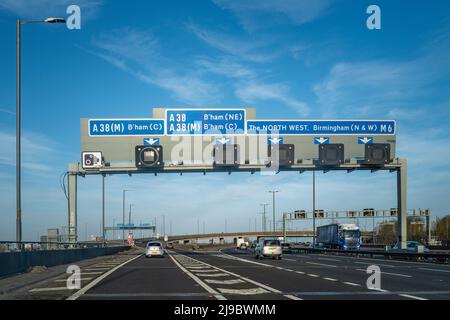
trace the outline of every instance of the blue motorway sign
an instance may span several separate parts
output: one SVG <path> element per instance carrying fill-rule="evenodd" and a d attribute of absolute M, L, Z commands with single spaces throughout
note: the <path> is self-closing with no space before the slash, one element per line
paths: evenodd
<path fill-rule="evenodd" d="M 222 135 L 245 134 L 245 124 L 246 116 L 245 109 L 166 109 L 166 135 Z"/>
<path fill-rule="evenodd" d="M 164 135 L 164 119 L 89 119 L 89 136 L 106 136 L 104 137 L 113 136 L 136 136 L 159 135 Z"/>
<path fill-rule="evenodd" d="M 366 134 L 375 135 L 395 135 L 396 131 L 396 124 L 395 120 L 247 120 L 247 134 L 260 134 L 299 135 L 362 135 Z"/>

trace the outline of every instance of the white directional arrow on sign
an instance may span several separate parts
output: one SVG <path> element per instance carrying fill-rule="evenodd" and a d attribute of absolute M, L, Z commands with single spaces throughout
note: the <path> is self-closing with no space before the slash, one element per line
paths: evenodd
<path fill-rule="evenodd" d="M 283 141 L 281 138 L 270 138 L 269 140 L 271 144 L 278 144 Z"/>
<path fill-rule="evenodd" d="M 216 139 L 216 142 L 222 144 L 227 144 L 230 140 L 231 139 L 227 138 L 222 137 L 221 139 Z"/>
<path fill-rule="evenodd" d="M 316 140 L 319 144 L 323 144 L 329 141 L 329 138 L 325 137 L 321 137 L 319 138 L 315 138 L 315 142 Z"/>
<path fill-rule="evenodd" d="M 363 143 L 364 144 L 366 144 L 372 142 L 373 138 L 367 137 L 359 137 L 359 141 Z"/>
<path fill-rule="evenodd" d="M 144 143 L 149 145 L 153 145 L 159 141 L 159 139 L 150 138 L 146 138 L 145 140 L 144 138 Z"/>

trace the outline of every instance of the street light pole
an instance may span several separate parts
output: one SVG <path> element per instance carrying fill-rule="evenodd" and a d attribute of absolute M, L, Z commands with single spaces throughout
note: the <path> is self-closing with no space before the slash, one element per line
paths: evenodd
<path fill-rule="evenodd" d="M 61 18 L 48 18 L 44 20 L 31 20 L 27 21 L 18 19 L 16 22 L 16 212 L 16 240 L 18 249 L 22 249 L 22 218 L 21 195 L 21 25 L 29 23 L 65 23 L 65 19 Z"/>
<path fill-rule="evenodd" d="M 315 170 L 313 170 L 313 197 L 312 195 L 313 201 L 313 205 L 312 203 L 313 209 L 312 209 L 313 211 L 313 247 L 314 249 L 316 240 L 315 233 L 316 235 L 315 219 Z"/>
<path fill-rule="evenodd" d="M 122 241 L 125 241 L 125 193 L 131 190 L 128 190 L 124 189 L 123 192 L 123 212 L 122 229 Z"/>
<path fill-rule="evenodd" d="M 21 74 L 21 21 L 17 19 L 16 30 L 16 205 L 17 209 L 16 222 L 16 239 L 18 248 L 21 249 L 22 247 L 21 243 L 22 239 L 22 228 L 21 195 L 21 125 L 21 78 L 20 80 Z"/>
<path fill-rule="evenodd" d="M 274 190 L 273 191 L 269 191 L 267 192 L 272 193 L 272 199 L 273 215 L 273 221 L 272 219 L 273 225 L 273 233 L 277 232 L 276 231 L 276 227 L 275 224 L 276 226 L 275 211 L 275 194 L 279 192 L 280 191 Z"/>
<path fill-rule="evenodd" d="M 268 204 L 264 204 L 266 203 L 260 205 L 263 206 L 263 222 L 262 229 L 263 227 L 263 232 L 266 232 L 266 206 L 270 205 Z"/>

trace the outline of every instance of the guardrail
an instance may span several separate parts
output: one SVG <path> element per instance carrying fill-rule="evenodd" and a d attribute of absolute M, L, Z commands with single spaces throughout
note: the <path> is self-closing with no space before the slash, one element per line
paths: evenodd
<path fill-rule="evenodd" d="M 121 246 L 126 245 L 124 242 L 112 241 L 79 242 L 71 243 L 73 242 L 55 242 L 49 241 L 45 242 L 39 241 L 24 241 L 20 242 L 14 241 L 0 241 L 0 252 L 32 251 L 53 250 L 69 249 L 92 248 L 97 248 L 113 246 Z"/>
<path fill-rule="evenodd" d="M 447 252 L 445 253 L 436 252 L 422 253 L 399 251 L 387 250 L 389 251 L 375 250 L 346 250 L 332 249 L 320 248 L 298 247 L 294 247 L 289 250 L 294 253 L 322 253 L 327 254 L 327 253 L 339 255 L 366 256 L 383 256 L 388 259 L 401 258 L 405 259 L 426 260 L 431 259 L 437 261 L 447 262 L 450 258 L 450 253 Z"/>

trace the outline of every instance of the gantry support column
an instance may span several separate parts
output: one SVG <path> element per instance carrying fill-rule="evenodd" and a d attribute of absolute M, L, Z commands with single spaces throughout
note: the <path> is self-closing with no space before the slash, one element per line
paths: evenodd
<path fill-rule="evenodd" d="M 401 165 L 397 172 L 397 197 L 398 219 L 397 232 L 398 242 L 401 249 L 407 249 L 407 162 L 404 158 L 398 161 Z"/>
<path fill-rule="evenodd" d="M 77 178 L 78 164 L 70 164 L 68 174 L 68 241 L 72 243 L 76 243 L 78 239 L 77 238 Z"/>

